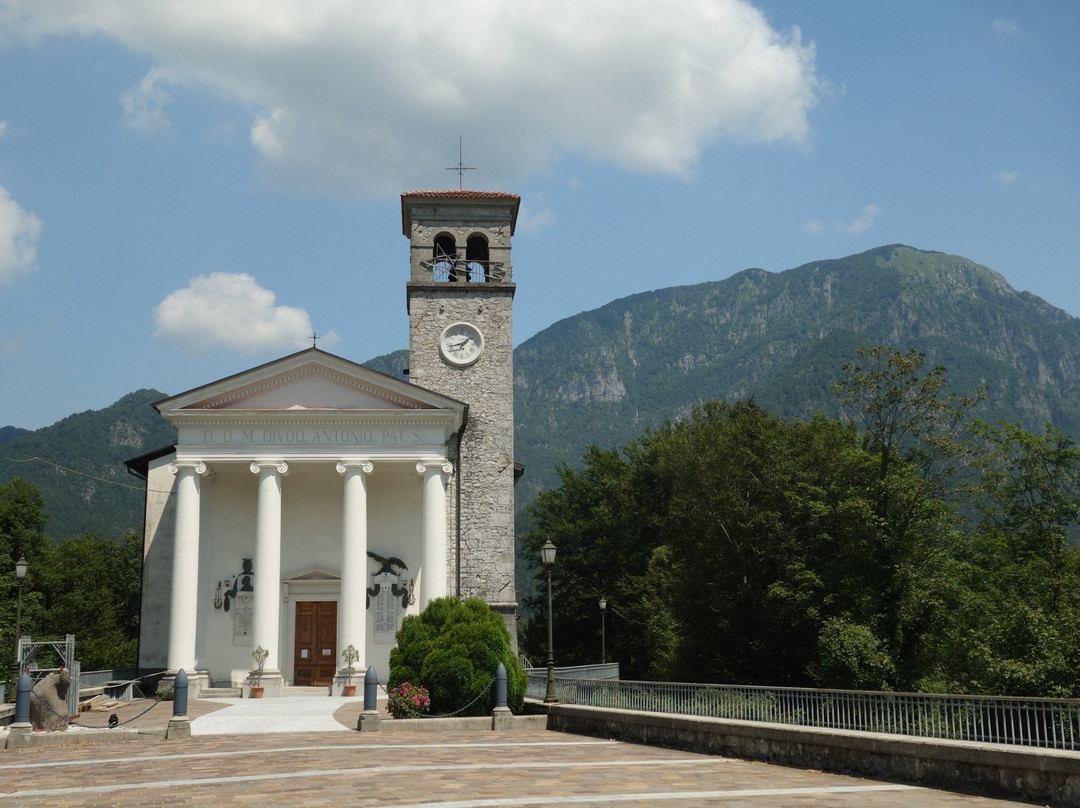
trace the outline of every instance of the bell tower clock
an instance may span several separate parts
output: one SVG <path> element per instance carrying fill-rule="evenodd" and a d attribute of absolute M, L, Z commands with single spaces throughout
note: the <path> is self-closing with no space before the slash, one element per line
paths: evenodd
<path fill-rule="evenodd" d="M 462 597 L 479 596 L 504 617 L 516 650 L 516 615 L 514 511 L 513 388 L 512 306 L 515 290 L 511 260 L 511 241 L 520 204 L 519 195 L 485 191 L 451 190 L 402 193 L 403 234 L 410 239 L 410 276 L 407 285 L 407 304 L 410 324 L 409 377 L 412 383 L 468 404 L 467 420 L 460 433 L 448 486 L 447 590 Z"/>

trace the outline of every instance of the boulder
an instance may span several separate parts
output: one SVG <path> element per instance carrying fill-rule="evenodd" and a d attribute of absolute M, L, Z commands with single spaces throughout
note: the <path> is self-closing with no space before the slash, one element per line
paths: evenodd
<path fill-rule="evenodd" d="M 34 729 L 50 731 L 66 731 L 68 727 L 69 712 L 66 699 L 70 683 L 70 673 L 65 667 L 60 670 L 49 674 L 35 684 L 31 691 L 30 706 L 30 721 Z"/>

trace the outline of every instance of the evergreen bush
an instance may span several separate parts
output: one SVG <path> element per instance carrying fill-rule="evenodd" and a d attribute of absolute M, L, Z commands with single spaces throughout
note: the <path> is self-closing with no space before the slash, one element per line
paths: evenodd
<path fill-rule="evenodd" d="M 528 680 L 514 655 L 509 634 L 501 617 L 479 598 L 469 598 L 463 602 L 451 596 L 431 601 L 421 614 L 406 616 L 397 635 L 397 646 L 391 650 L 389 688 L 397 687 L 405 681 L 425 687 L 430 695 L 430 712 L 434 715 L 456 712 L 482 693 L 471 706 L 458 715 L 488 715 L 494 708 L 494 675 L 500 661 L 506 667 L 508 704 L 513 714 L 521 713 Z"/>

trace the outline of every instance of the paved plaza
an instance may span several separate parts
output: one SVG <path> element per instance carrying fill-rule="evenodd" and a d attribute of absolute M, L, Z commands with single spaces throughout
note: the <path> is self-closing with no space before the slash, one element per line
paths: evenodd
<path fill-rule="evenodd" d="M 196 733 L 201 717 L 193 719 L 193 737 L 187 740 L 146 739 L 124 743 L 0 751 L 0 806 L 71 808 L 78 806 L 207 806 L 396 806 L 400 808 L 491 808 L 556 805 L 599 806 L 724 806 L 742 808 L 776 808 L 780 806 L 831 806 L 859 808 L 986 808 L 1018 804 L 911 786 L 540 730 L 398 733 L 360 733 L 348 728 L 360 706 L 354 703 L 338 705 L 333 715 L 322 705 L 305 699 L 321 715 L 314 730 L 269 732 L 261 721 L 258 734 Z M 219 729 L 230 710 L 241 726 L 252 721 L 233 704 L 219 705 L 193 701 L 191 711 L 222 718 L 203 727 Z M 295 705 L 274 705 L 281 715 L 296 712 Z M 165 711 L 139 720 L 168 719 Z"/>

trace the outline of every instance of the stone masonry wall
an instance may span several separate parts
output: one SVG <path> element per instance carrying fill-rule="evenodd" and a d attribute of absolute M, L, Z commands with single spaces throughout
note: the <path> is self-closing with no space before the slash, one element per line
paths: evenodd
<path fill-rule="evenodd" d="M 410 289 L 410 382 L 469 404 L 468 419 L 461 442 L 461 456 L 448 488 L 448 591 L 456 592 L 456 532 L 460 521 L 461 551 L 460 592 L 463 597 L 479 596 L 510 617 L 516 609 L 514 554 L 512 286 L 474 285 L 451 288 L 449 284 Z M 461 369 L 442 360 L 437 343 L 444 329 L 455 322 L 468 322 L 479 328 L 484 338 L 484 351 L 477 363 Z M 461 514 L 456 513 L 457 502 L 461 502 Z M 508 619 L 511 636 L 516 632 Z"/>

